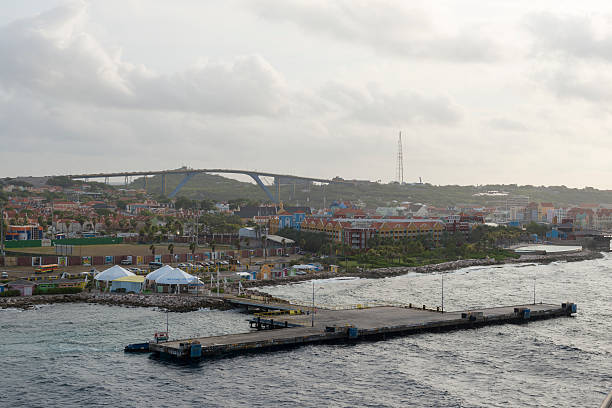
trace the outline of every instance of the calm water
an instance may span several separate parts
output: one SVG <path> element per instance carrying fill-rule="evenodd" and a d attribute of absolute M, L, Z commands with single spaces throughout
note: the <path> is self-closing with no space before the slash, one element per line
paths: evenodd
<path fill-rule="evenodd" d="M 352 345 L 309 346 L 292 350 L 208 361 L 195 365 L 181 365 L 152 359 L 147 355 L 125 355 L 122 350 L 125 344 L 145 340 L 156 330 L 165 329 L 165 313 L 152 309 L 112 307 L 97 305 L 51 305 L 28 311 L 0 310 L 0 351 L 3 376 L 0 385 L 0 406 L 13 407 L 131 406 L 180 407 L 184 406 L 239 407 L 303 406 L 378 407 L 596 407 L 612 387 L 612 255 L 603 259 L 578 263 L 559 263 L 542 266 L 514 266 L 470 268 L 444 274 L 445 304 L 446 310 L 532 302 L 534 275 L 536 275 L 536 301 L 560 303 L 565 300 L 577 301 L 579 316 L 532 323 L 520 326 L 509 325 L 439 334 L 425 334 L 376 342 L 365 342 Z M 339 305 L 374 302 L 414 303 L 435 306 L 440 304 L 441 275 L 407 275 L 383 280 L 315 281 L 316 304 Z M 197 312 L 169 315 L 172 338 L 248 331 L 245 316 L 239 313 L 202 310 Z M 311 302 L 312 284 L 308 282 L 289 286 L 266 288 L 275 295 L 302 302 Z"/>

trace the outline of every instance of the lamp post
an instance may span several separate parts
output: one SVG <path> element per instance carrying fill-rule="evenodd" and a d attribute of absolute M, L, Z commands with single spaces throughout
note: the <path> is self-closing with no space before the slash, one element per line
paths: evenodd
<path fill-rule="evenodd" d="M 444 273 L 442 273 L 441 278 L 441 303 L 442 313 L 444 313 Z"/>
<path fill-rule="evenodd" d="M 312 302 L 311 321 L 311 327 L 314 327 L 314 323 L 315 305 L 315 296 L 314 279 L 312 282 Z"/>
<path fill-rule="evenodd" d="M 533 285 L 533 303 L 535 306 L 536 302 L 536 274 L 534 270 Z"/>

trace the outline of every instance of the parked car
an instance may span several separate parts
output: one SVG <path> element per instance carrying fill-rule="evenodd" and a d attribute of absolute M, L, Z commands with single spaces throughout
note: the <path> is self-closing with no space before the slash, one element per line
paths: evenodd
<path fill-rule="evenodd" d="M 187 268 L 188 266 L 188 264 L 184 263 L 179 263 L 178 266 L 178 268 Z"/>
<path fill-rule="evenodd" d="M 308 274 L 304 271 L 296 271 L 295 274 L 298 275 L 305 275 Z"/>
<path fill-rule="evenodd" d="M 132 261 L 131 256 L 130 258 L 121 260 L 120 264 L 123 265 L 131 265 L 132 263 Z"/>
<path fill-rule="evenodd" d="M 7 272 L 2 272 L 1 275 L 2 279 L 8 279 L 8 277 L 9 277 Z"/>
<path fill-rule="evenodd" d="M 135 267 L 131 267 L 133 268 L 129 268 L 130 271 L 136 274 L 139 274 L 143 272 L 143 270 L 139 268 Z"/>

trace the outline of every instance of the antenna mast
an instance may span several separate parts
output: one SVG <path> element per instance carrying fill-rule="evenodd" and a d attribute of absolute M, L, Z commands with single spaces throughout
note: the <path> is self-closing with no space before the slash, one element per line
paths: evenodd
<path fill-rule="evenodd" d="M 397 162 L 397 182 L 401 184 L 404 184 L 403 160 L 403 151 L 402 147 L 401 130 L 399 133 L 398 145 Z"/>

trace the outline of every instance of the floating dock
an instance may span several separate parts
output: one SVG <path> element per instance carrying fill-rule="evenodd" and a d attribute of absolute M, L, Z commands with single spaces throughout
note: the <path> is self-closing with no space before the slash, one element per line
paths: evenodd
<path fill-rule="evenodd" d="M 544 304 L 535 304 L 501 307 L 453 312 L 442 312 L 417 308 L 388 306 L 342 310 L 317 309 L 315 315 L 301 313 L 308 307 L 300 306 L 285 307 L 288 313 L 254 317 L 249 319 L 250 325 L 258 330 L 246 333 L 149 343 L 149 351 L 156 355 L 188 360 L 195 360 L 216 356 L 268 350 L 311 344 L 351 341 L 362 339 L 383 339 L 389 336 L 404 335 L 425 332 L 467 329 L 497 324 L 520 323 L 536 320 L 567 316 L 576 313 L 576 304 L 567 302 L 560 305 Z"/>

